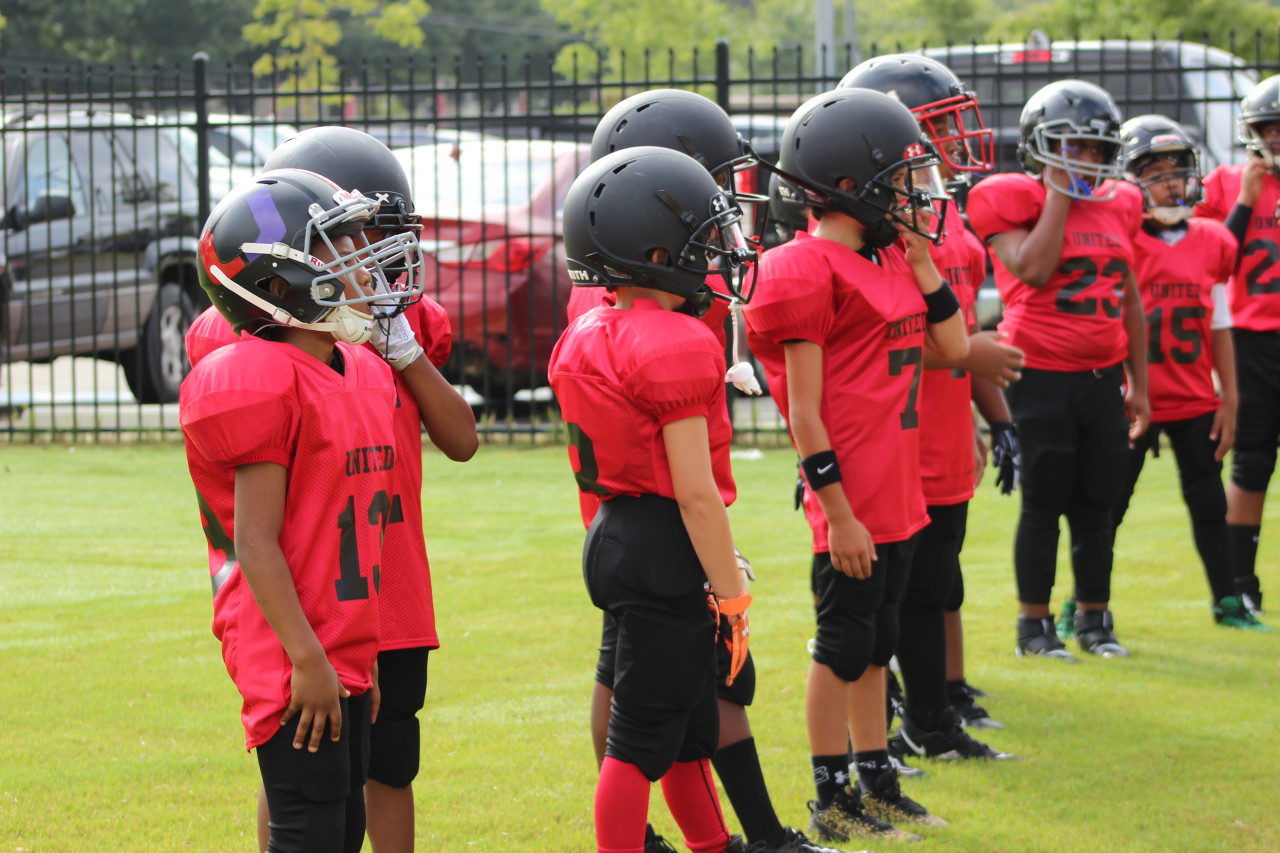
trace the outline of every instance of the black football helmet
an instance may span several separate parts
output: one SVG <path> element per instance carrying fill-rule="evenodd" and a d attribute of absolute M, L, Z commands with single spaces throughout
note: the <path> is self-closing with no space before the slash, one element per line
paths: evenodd
<path fill-rule="evenodd" d="M 672 89 L 657 89 L 640 93 L 618 103 L 605 114 L 597 126 L 591 142 L 590 157 L 593 162 L 614 151 L 641 146 L 664 147 L 687 154 L 707 169 L 724 190 L 733 192 L 732 173 L 752 163 L 753 159 L 729 117 L 719 105 L 704 96 L 688 91 Z"/>
<path fill-rule="evenodd" d="M 590 164 L 570 186 L 563 210 L 564 245 L 570 279 L 577 286 L 625 285 L 652 288 L 686 297 L 685 311 L 697 317 L 704 314 L 715 297 L 748 302 L 755 282 L 752 274 L 750 289 L 739 289 L 736 272 L 745 265 L 754 269 L 756 255 L 740 229 L 741 211 L 705 168 L 689 156 L 666 148 L 647 146 L 619 150 Z M 705 281 L 712 273 L 723 277 L 727 296 L 714 292 Z M 665 249 L 666 261 L 648 259 L 653 249 Z"/>
<path fill-rule="evenodd" d="M 866 88 L 894 96 L 910 109 L 934 144 L 938 154 L 954 173 L 989 171 L 995 168 L 993 132 L 984 126 L 975 93 L 965 88 L 952 70 L 933 58 L 912 54 L 890 54 L 866 60 L 851 70 L 840 82 L 838 88 Z"/>
<path fill-rule="evenodd" d="M 1127 179 L 1142 190 L 1146 216 L 1164 225 L 1172 225 L 1189 218 L 1195 205 L 1200 201 L 1202 172 L 1200 151 L 1182 125 L 1165 116 L 1151 114 L 1131 118 L 1122 125 L 1120 131 L 1122 146 L 1121 160 Z M 1172 180 L 1183 181 L 1183 189 L 1175 205 L 1157 205 L 1148 191 L 1151 186 Z M 1158 161 L 1174 166 L 1151 175 L 1144 175 L 1145 170 Z"/>
<path fill-rule="evenodd" d="M 804 205 L 819 210 L 831 210 L 850 216 L 865 226 L 867 243 L 881 249 L 899 239 L 894 220 L 936 243 L 942 242 L 946 205 L 933 205 L 948 198 L 939 184 L 918 185 L 921 175 L 936 174 L 937 156 L 930 141 L 922 133 L 913 115 L 900 101 L 888 95 L 867 89 L 845 88 L 818 95 L 799 107 L 788 122 L 782 138 L 780 159 L 775 170 Z M 850 192 L 838 188 L 841 179 L 852 179 L 856 188 Z M 901 187 L 894 186 L 894 175 L 905 169 L 905 184 Z"/>
<path fill-rule="evenodd" d="M 808 227 L 808 211 L 802 198 L 776 174 L 770 174 L 769 185 L 768 221 L 771 227 L 763 235 L 762 244 L 766 249 L 791 241 L 797 231 L 804 230 Z"/>
<path fill-rule="evenodd" d="M 1280 143 L 1269 144 L 1262 139 L 1261 131 L 1266 125 L 1280 120 L 1280 75 L 1274 75 L 1259 81 L 1241 101 L 1241 110 L 1237 126 L 1237 140 L 1251 151 L 1261 156 L 1274 168 L 1280 165 Z"/>
<path fill-rule="evenodd" d="M 358 345 L 369 339 L 374 317 L 364 308 L 371 303 L 399 302 L 421 294 L 402 290 L 390 295 L 368 294 L 347 298 L 344 279 L 361 269 L 381 263 L 401 262 L 418 241 L 411 233 L 396 234 L 370 246 L 357 243 L 354 253 L 340 254 L 333 241 L 342 236 L 358 237 L 369 224 L 379 204 L 312 172 L 284 168 L 263 173 L 230 191 L 216 206 L 202 230 L 199 245 L 198 279 L 211 301 L 237 332 L 255 333 L 271 324 L 327 331 L 337 339 Z M 284 295 L 275 295 L 269 285 L 278 276 L 289 285 Z M 315 246 L 326 245 L 333 259 L 326 262 L 315 257 Z"/>
<path fill-rule="evenodd" d="M 1114 196 L 1117 181 L 1123 177 L 1123 169 L 1119 161 L 1121 116 L 1111 96 L 1099 86 L 1080 80 L 1063 80 L 1046 85 L 1031 96 L 1021 112 L 1018 155 L 1028 174 L 1040 175 L 1047 165 L 1065 170 L 1071 177 L 1069 186 L 1059 186 L 1055 180 L 1050 183 L 1053 188 L 1075 199 L 1104 202 Z M 1098 164 L 1084 162 L 1074 156 L 1070 141 L 1083 138 L 1102 141 L 1106 153 L 1103 162 Z"/>
<path fill-rule="evenodd" d="M 410 183 L 399 161 L 383 143 L 365 132 L 342 126 L 321 126 L 308 129 L 288 139 L 274 150 L 264 165 L 265 170 L 284 168 L 304 169 L 325 176 L 345 189 L 354 190 L 378 202 L 378 207 L 367 226 L 389 234 L 421 231 L 421 217 L 415 212 Z M 407 257 L 405 263 L 391 265 L 382 271 L 388 282 L 396 282 L 409 268 L 419 272 L 425 269 L 419 249 Z"/>

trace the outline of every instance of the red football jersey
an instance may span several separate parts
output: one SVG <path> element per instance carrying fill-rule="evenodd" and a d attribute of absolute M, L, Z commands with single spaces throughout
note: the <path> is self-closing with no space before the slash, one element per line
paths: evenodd
<path fill-rule="evenodd" d="M 1212 287 L 1226 280 L 1235 268 L 1236 240 L 1224 225 L 1213 220 L 1196 217 L 1189 220 L 1187 233 L 1173 246 L 1143 230 L 1135 241 L 1136 275 L 1148 324 L 1148 393 L 1153 423 L 1198 417 L 1219 407 L 1212 376 L 1211 322 L 1213 315 Z"/>
<path fill-rule="evenodd" d="M 1261 332 L 1280 331 L 1280 226 L 1277 222 L 1276 210 L 1280 203 L 1280 180 L 1269 173 L 1263 178 L 1260 192 L 1239 250 L 1239 265 L 1228 282 L 1228 299 L 1234 327 Z M 1213 170 L 1204 180 L 1204 201 L 1196 209 L 1196 215 L 1224 221 L 1234 206 L 1239 193 L 1243 169 L 1243 165 L 1225 164 Z"/>
<path fill-rule="evenodd" d="M 236 561 L 234 550 L 234 490 L 237 466 L 269 461 L 287 467 L 287 499 L 280 541 L 302 607 L 342 684 L 355 694 L 368 690 L 379 639 L 378 589 L 381 540 L 393 513 L 391 472 L 399 466 L 392 427 L 395 399 L 388 365 L 364 349 L 338 344 L 344 365 L 343 375 L 292 345 L 248 337 L 210 353 L 191 371 L 181 387 L 179 417 L 206 536 L 214 596 L 213 632 L 222 643 L 224 662 L 243 699 L 242 716 L 249 750 L 266 741 L 279 730 L 279 718 L 289 702 L 292 663 L 258 607 Z"/>
<path fill-rule="evenodd" d="M 438 648 L 429 564 L 426 552 L 420 499 L 408 500 L 407 496 L 419 497 L 422 489 L 421 414 L 411 390 L 398 371 L 393 371 L 397 401 L 394 418 L 395 446 L 404 450 L 391 474 L 394 481 L 391 519 L 383 543 L 380 646 L 382 650 L 419 647 Z M 427 358 L 439 369 L 445 364 L 451 349 L 451 329 L 446 310 L 425 296 L 406 310 L 406 317 Z M 189 328 L 186 341 L 188 356 L 194 365 L 215 348 L 238 340 L 227 321 L 212 307 L 203 312 Z M 380 359 L 381 355 L 371 342 L 364 346 Z"/>
<path fill-rule="evenodd" d="M 613 307 L 616 303 L 616 295 L 604 287 L 588 287 L 574 286 L 568 304 L 568 320 L 570 324 L 580 316 L 598 307 Z M 706 313 L 699 320 L 714 332 L 722 351 L 727 347 L 726 324 L 730 311 L 729 302 L 716 298 Z M 583 491 L 579 493 L 581 514 L 585 528 L 589 526 L 599 508 L 600 496 L 591 492 Z M 722 279 L 718 276 L 708 276 L 708 284 L 718 291 L 723 291 Z"/>
<path fill-rule="evenodd" d="M 570 434 L 569 456 L 580 490 L 606 500 L 618 495 L 657 495 L 674 498 L 669 463 L 661 431 L 665 425 L 688 417 L 704 416 L 707 421 L 713 470 L 721 496 L 727 506 L 737 497 L 729 462 L 731 431 L 725 400 L 725 368 L 722 348 L 704 325 L 689 316 L 662 309 L 653 299 L 636 298 L 630 310 L 599 307 L 579 317 L 569 325 L 553 350 L 549 370 L 550 382 Z"/>
<path fill-rule="evenodd" d="M 1111 367 L 1127 356 L 1127 340 L 1122 321 L 1123 285 L 1133 265 L 1133 241 L 1142 224 L 1142 202 L 1139 190 L 1122 182 L 1114 198 L 1107 202 L 1072 201 L 1067 215 L 1058 269 L 1044 286 L 1033 287 L 1019 280 L 1003 266 L 995 252 L 990 252 L 997 285 L 1006 308 L 999 329 L 1009 335 L 1006 343 L 1024 350 L 1028 368 L 1073 372 Z M 981 181 L 970 190 L 966 209 L 971 227 L 985 242 L 1002 233 L 1020 229 L 1030 231 L 1039 219 L 1047 193 L 1041 182 L 1026 174 L 995 174 Z"/>
<path fill-rule="evenodd" d="M 756 292 L 745 311 L 751 348 L 765 368 L 773 398 L 785 418 L 789 418 L 784 341 L 804 339 L 825 349 L 821 416 L 842 471 L 844 491 L 855 515 L 878 543 L 903 541 L 928 524 L 919 470 L 918 398 L 925 327 L 925 303 L 901 248 L 896 245 L 880 252 L 880 266 L 838 243 L 798 232 L 793 240 L 763 253 Z M 829 550 L 826 522 L 816 500 L 805 501 L 817 554 Z"/>
<path fill-rule="evenodd" d="M 920 427 L 919 446 L 921 479 L 927 505 L 952 505 L 969 500 L 973 497 L 974 454 L 971 380 L 966 370 L 924 370 L 919 395 Z M 930 253 L 939 272 L 950 285 L 960 303 L 966 329 L 974 325 L 976 289 L 985 277 L 985 252 L 976 237 L 966 229 L 953 208 L 948 214 L 946 234 L 943 244 L 930 247 Z"/>
<path fill-rule="evenodd" d="M 191 365 L 195 366 L 207 355 L 220 347 L 238 340 L 240 336 L 233 331 L 230 324 L 215 307 L 209 306 L 190 325 L 185 336 L 185 345 L 187 357 Z"/>

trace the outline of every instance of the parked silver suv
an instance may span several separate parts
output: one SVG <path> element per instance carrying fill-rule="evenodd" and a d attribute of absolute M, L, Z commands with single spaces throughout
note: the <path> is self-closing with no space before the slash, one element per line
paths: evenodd
<path fill-rule="evenodd" d="M 183 341 L 187 327 L 205 301 L 195 274 L 199 226 L 196 169 L 181 153 L 186 127 L 125 113 L 86 109 L 7 115 L 0 131 L 0 185 L 4 200 L 0 242 L 0 360 L 42 362 L 63 355 L 89 356 L 119 362 L 136 398 L 143 403 L 175 401 L 187 367 Z"/>

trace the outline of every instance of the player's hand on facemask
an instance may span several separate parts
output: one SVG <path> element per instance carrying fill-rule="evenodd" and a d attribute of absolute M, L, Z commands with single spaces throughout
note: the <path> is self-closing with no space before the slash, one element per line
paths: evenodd
<path fill-rule="evenodd" d="M 374 302 L 370 304 L 374 317 L 373 331 L 371 338 L 374 344 L 394 368 L 402 371 L 424 353 L 416 338 L 406 316 L 403 312 L 396 314 L 394 308 Z M 375 275 L 372 286 L 375 293 L 390 296 L 389 288 L 380 275 Z"/>

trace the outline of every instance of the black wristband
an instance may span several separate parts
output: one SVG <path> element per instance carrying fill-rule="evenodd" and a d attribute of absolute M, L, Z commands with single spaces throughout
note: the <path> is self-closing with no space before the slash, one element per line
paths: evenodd
<path fill-rule="evenodd" d="M 930 324 L 940 323 L 950 318 L 960 310 L 960 302 L 948 284 L 945 280 L 941 287 L 932 293 L 924 294 L 924 299 L 927 309 L 926 322 Z"/>
<path fill-rule="evenodd" d="M 801 460 L 800 465 L 805 480 L 812 491 L 816 491 L 828 485 L 843 481 L 836 455 L 833 450 L 826 450 L 812 455 Z"/>

